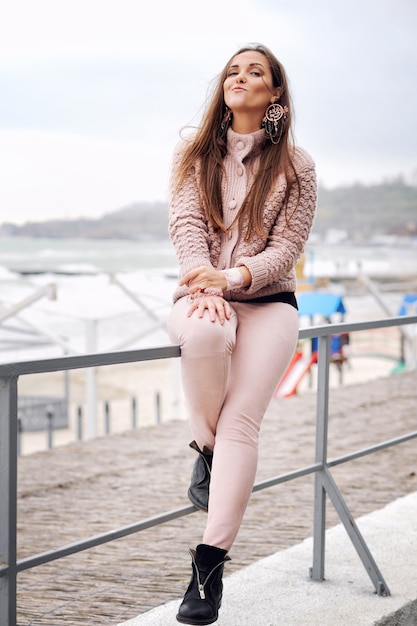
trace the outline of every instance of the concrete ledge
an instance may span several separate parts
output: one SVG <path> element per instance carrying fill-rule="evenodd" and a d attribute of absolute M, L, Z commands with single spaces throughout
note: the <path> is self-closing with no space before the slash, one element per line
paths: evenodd
<path fill-rule="evenodd" d="M 312 539 L 263 559 L 230 575 L 225 577 L 223 602 L 217 626 L 337 626 L 342 624 L 348 626 L 413 626 L 417 624 L 417 491 L 391 503 L 384 508 L 356 520 L 359 529 L 391 592 L 389 597 L 376 596 L 373 584 L 342 525 L 330 529 L 326 534 L 326 545 L 325 582 L 314 582 L 309 577 L 309 569 L 312 564 Z M 165 604 L 126 622 L 118 626 L 165 626 L 178 624 L 175 617 L 181 599 Z"/>

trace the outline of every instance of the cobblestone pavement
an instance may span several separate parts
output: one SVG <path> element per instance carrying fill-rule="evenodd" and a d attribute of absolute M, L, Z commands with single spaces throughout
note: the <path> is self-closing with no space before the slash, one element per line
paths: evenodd
<path fill-rule="evenodd" d="M 19 458 L 18 535 L 18 559 L 48 550 L 188 504 L 186 493 L 195 454 L 188 447 L 190 436 L 188 423 L 178 421 L 74 444 Z M 57 626 L 74 624 L 112 626 L 182 595 L 190 575 L 189 548 L 200 542 L 206 514 L 197 512 L 183 518 L 22 573 L 18 576 L 18 624 Z M 417 430 L 417 371 L 331 390 L 329 405 L 329 459 Z M 258 559 L 295 544 L 312 535 L 313 511 L 313 476 L 307 476 L 253 494 L 241 531 L 231 552 L 232 560 L 227 567 L 227 574 Z M 332 473 L 351 511 L 355 518 L 382 507 L 396 498 L 417 490 L 417 466 L 416 439 L 333 468 Z M 271 402 L 261 432 L 257 482 L 310 464 L 314 461 L 316 396 L 313 392 L 300 396 Z M 332 505 L 327 505 L 327 526 L 339 523 Z M 358 557 L 358 568 L 363 567 Z"/>

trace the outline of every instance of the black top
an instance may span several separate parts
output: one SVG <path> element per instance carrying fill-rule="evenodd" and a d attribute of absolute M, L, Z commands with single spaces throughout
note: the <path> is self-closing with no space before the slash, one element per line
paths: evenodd
<path fill-rule="evenodd" d="M 258 298 L 254 298 L 249 300 L 240 301 L 240 302 L 255 303 L 284 302 L 289 304 L 298 310 L 298 306 L 296 298 L 294 292 L 279 292 L 281 293 L 272 294 L 267 296 L 263 296 Z"/>

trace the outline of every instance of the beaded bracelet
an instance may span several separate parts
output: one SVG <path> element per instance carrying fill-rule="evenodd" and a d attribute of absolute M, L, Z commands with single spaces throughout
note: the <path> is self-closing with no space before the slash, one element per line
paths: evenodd
<path fill-rule="evenodd" d="M 223 290 L 220 288 L 205 288 L 205 289 L 188 296 L 188 302 L 191 303 L 195 300 L 199 298 L 202 298 L 206 296 L 214 296 L 223 297 Z"/>
<path fill-rule="evenodd" d="M 226 289 L 231 290 L 237 289 L 243 286 L 244 278 L 242 273 L 237 266 L 236 267 L 222 270 L 220 271 L 225 275 L 227 284 Z"/>

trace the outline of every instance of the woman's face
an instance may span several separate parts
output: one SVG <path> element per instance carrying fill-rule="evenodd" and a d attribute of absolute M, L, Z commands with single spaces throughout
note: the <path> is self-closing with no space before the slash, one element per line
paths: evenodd
<path fill-rule="evenodd" d="M 224 98 L 226 104 L 232 111 L 235 115 L 241 113 L 248 114 L 252 113 L 254 117 L 262 119 L 266 109 L 274 100 L 279 94 L 279 89 L 274 89 L 271 71 L 269 65 L 267 58 L 262 53 L 255 51 L 246 51 L 233 58 L 228 69 L 227 76 L 223 84 Z"/>

